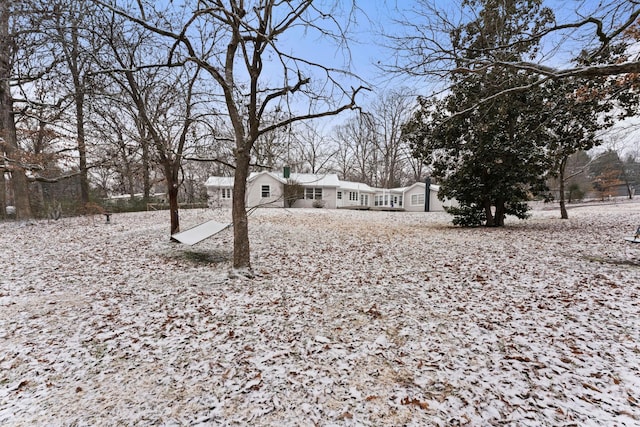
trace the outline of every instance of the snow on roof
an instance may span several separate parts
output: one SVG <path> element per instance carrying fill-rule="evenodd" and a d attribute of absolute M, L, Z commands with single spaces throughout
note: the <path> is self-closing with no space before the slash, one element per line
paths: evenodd
<path fill-rule="evenodd" d="M 426 184 L 423 182 L 418 182 L 406 187 L 401 187 L 392 189 L 389 191 L 396 191 L 404 193 L 415 187 L 422 187 L 424 188 Z M 439 185 L 434 184 L 430 184 L 430 190 L 435 192 L 439 191 L 440 187 Z"/>
<path fill-rule="evenodd" d="M 232 177 L 222 177 L 212 176 L 207 179 L 205 186 L 210 187 L 233 187 L 234 182 L 234 178 Z"/>
<path fill-rule="evenodd" d="M 285 183 L 286 181 L 284 178 L 275 173 L 267 171 L 262 171 L 258 172 L 251 172 L 248 178 L 248 181 L 252 181 L 256 179 L 260 176 L 267 175 L 280 182 Z"/>
<path fill-rule="evenodd" d="M 336 174 L 315 174 L 295 173 L 291 173 L 290 178 L 295 181 L 304 186 L 332 187 L 337 187 L 341 186 L 341 182 Z"/>
<path fill-rule="evenodd" d="M 402 188 L 393 188 L 389 189 L 385 188 L 376 188 L 375 191 L 379 193 L 401 193 L 406 189 Z"/>
<path fill-rule="evenodd" d="M 340 180 L 336 174 L 317 174 L 291 173 L 290 179 L 295 181 L 304 186 L 333 187 L 340 187 Z M 234 177 L 217 177 L 213 176 L 208 178 L 205 184 L 206 186 L 221 187 L 232 187 L 234 182 Z M 248 180 L 252 181 L 263 175 L 269 175 L 274 179 L 286 184 L 287 180 L 281 174 L 267 171 L 263 171 L 259 172 L 253 172 L 249 175 Z"/>
<path fill-rule="evenodd" d="M 372 192 L 378 191 L 378 189 L 375 189 L 366 184 L 358 182 L 346 181 L 342 181 L 341 179 L 340 184 L 340 189 L 345 190 L 357 191 Z"/>
<path fill-rule="evenodd" d="M 372 192 L 370 193 L 381 192 L 393 192 L 404 193 L 417 186 L 425 186 L 424 182 L 417 182 L 409 186 L 389 189 L 375 188 L 363 183 L 351 181 L 343 181 L 339 179 L 337 174 L 319 174 L 297 173 L 291 173 L 290 179 L 304 186 L 331 187 L 337 187 L 343 190 L 351 191 Z M 207 179 L 205 185 L 209 187 L 233 187 L 234 181 L 234 177 L 220 177 L 212 176 Z M 267 175 L 285 184 L 287 180 L 279 173 L 262 171 L 260 172 L 252 172 L 247 180 L 251 181 L 262 175 Z M 430 189 L 437 192 L 440 187 L 439 185 L 431 184 Z"/>

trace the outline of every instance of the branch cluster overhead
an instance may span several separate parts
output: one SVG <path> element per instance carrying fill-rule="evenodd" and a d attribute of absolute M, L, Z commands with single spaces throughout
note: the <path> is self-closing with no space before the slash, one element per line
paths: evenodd
<path fill-rule="evenodd" d="M 498 40 L 472 45 L 462 43 L 468 30 L 463 28 L 477 18 L 482 19 L 487 16 L 480 13 L 481 7 L 492 8 L 507 7 L 515 2 L 509 1 L 500 6 L 496 2 L 475 0 L 463 2 L 459 10 L 452 12 L 429 0 L 419 0 L 419 7 L 406 15 L 401 23 L 407 30 L 404 34 L 388 36 L 397 50 L 397 63 L 383 67 L 396 73 L 407 73 L 417 76 L 449 79 L 456 73 L 481 73 L 493 67 L 520 71 L 538 75 L 541 83 L 550 78 L 589 77 L 617 75 L 640 72 L 640 59 L 637 54 L 629 54 L 615 62 L 603 63 L 599 58 L 622 44 L 631 44 L 627 36 L 637 28 L 640 15 L 640 4 L 635 1 L 606 0 L 595 5 L 589 5 L 581 2 L 574 5 L 568 2 L 563 5 L 562 17 L 555 17 L 553 9 L 541 10 L 546 20 L 539 25 L 523 27 L 521 33 L 510 41 Z M 508 53 L 533 44 L 539 45 L 529 58 L 508 58 Z M 574 49 L 582 49 L 579 59 Z"/>

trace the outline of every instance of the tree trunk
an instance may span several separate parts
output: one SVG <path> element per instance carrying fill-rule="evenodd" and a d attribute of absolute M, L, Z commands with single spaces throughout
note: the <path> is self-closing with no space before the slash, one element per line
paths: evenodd
<path fill-rule="evenodd" d="M 135 197 L 135 179 L 133 171 L 131 166 L 125 156 L 123 156 L 123 164 L 126 183 L 127 188 L 127 192 L 130 196 L 131 200 L 133 201 Z"/>
<path fill-rule="evenodd" d="M 150 143 L 148 139 L 144 138 L 142 140 L 142 163 L 143 185 L 143 198 L 145 203 L 148 203 L 150 199 L 151 188 L 150 171 L 150 164 L 149 153 Z"/>
<path fill-rule="evenodd" d="M 79 154 L 80 187 L 81 197 L 81 201 L 83 205 L 89 202 L 89 187 L 87 167 L 87 160 L 85 134 L 84 119 L 84 96 L 82 92 L 83 88 L 78 86 L 76 89 L 76 113 L 77 147 Z"/>
<path fill-rule="evenodd" d="M 167 193 L 169 201 L 170 219 L 171 226 L 170 227 L 170 234 L 172 235 L 180 231 L 179 218 L 179 212 L 178 195 L 179 191 L 178 172 L 178 168 L 174 165 L 172 163 L 170 159 L 165 159 L 164 170 L 165 177 L 167 184 Z"/>
<path fill-rule="evenodd" d="M 46 212 L 47 202 L 44 191 L 42 182 L 35 182 L 30 186 L 32 191 L 30 191 L 30 203 L 33 211 L 34 217 L 38 217 L 42 218 Z"/>
<path fill-rule="evenodd" d="M 67 61 L 73 82 L 74 86 L 74 97 L 76 118 L 77 148 L 79 155 L 80 188 L 81 198 L 81 203 L 84 205 L 89 202 L 89 188 L 87 166 L 87 153 L 86 153 L 84 105 L 86 88 L 81 75 L 82 70 L 79 64 L 80 58 L 80 51 L 78 31 L 77 25 L 71 25 L 71 41 L 70 52 L 67 56 Z"/>
<path fill-rule="evenodd" d="M 13 203 L 16 209 L 16 219 L 30 219 L 33 217 L 30 204 L 29 189 L 29 183 L 24 170 L 16 166 L 11 172 L 11 177 L 8 184 L 12 186 L 12 190 L 14 200 L 8 200 L 9 203 Z M 7 118 L 3 117 L 2 123 L 0 129 L 6 141 L 5 148 L 7 155 L 10 159 L 20 159 L 20 151 L 17 147 L 17 142 L 15 136 L 15 129 L 13 121 L 13 114 L 7 114 L 4 110 L 0 114 L 3 116 L 9 115 L 9 119 L 7 124 Z M 1 105 L 0 109 L 5 110 L 5 105 Z M 6 129 L 5 125 L 9 125 L 9 129 Z M 1 208 L 5 209 L 5 205 Z"/>
<path fill-rule="evenodd" d="M 248 221 L 246 209 L 246 184 L 249 172 L 249 157 L 247 152 L 238 150 L 237 156 L 237 162 L 234 177 L 233 199 L 232 206 L 232 216 L 234 237 L 233 268 L 240 271 L 242 275 L 252 276 L 250 257 L 250 247 L 248 229 Z"/>
<path fill-rule="evenodd" d="M 11 37 L 9 33 L 9 17 L 10 13 L 9 6 L 10 2 L 2 1 L 0 5 L 0 136 L 5 142 L 4 147 L 0 152 L 5 152 L 8 158 L 19 161 L 21 157 L 18 145 L 13 110 L 13 99 L 10 89 L 11 67 Z M 13 202 L 16 208 L 16 219 L 22 219 L 33 218 L 30 205 L 28 180 L 23 169 L 16 167 L 11 173 L 9 184 L 13 187 L 14 200 L 5 202 Z M 3 205 L 0 207 L 3 211 L 7 207 Z"/>
<path fill-rule="evenodd" d="M 168 189 L 169 205 L 171 221 L 171 229 L 170 234 L 172 235 L 180 231 L 179 220 L 178 190 L 178 186 L 177 182 L 171 182 L 167 181 Z"/>
<path fill-rule="evenodd" d="M 490 227 L 496 226 L 495 225 L 495 219 L 492 212 L 492 206 L 490 201 L 485 201 L 484 204 L 484 208 L 486 220 L 485 221 L 485 226 Z"/>
<path fill-rule="evenodd" d="M 502 227 L 504 226 L 505 216 L 505 202 L 501 200 L 497 200 L 496 203 L 495 215 L 494 222 L 494 226 L 497 227 Z"/>
<path fill-rule="evenodd" d="M 4 219 L 6 214 L 5 210 L 6 202 L 6 184 L 4 175 L 4 171 L 0 170 L 0 219 Z M 0 154 L 3 152 L 0 148 Z"/>
<path fill-rule="evenodd" d="M 622 175 L 627 192 L 627 196 L 629 200 L 633 199 L 633 193 L 630 181 L 628 175 L 627 176 L 625 165 L 621 162 L 623 161 L 619 161 L 620 170 L 622 171 Z"/>
<path fill-rule="evenodd" d="M 0 133 L 5 141 L 4 148 L 8 158 L 17 161 L 21 160 L 21 153 L 17 143 L 17 139 L 13 111 L 13 101 L 9 89 L 8 79 L 1 84 L 0 91 Z M 15 204 L 16 209 L 16 219 L 28 219 L 32 218 L 29 193 L 29 183 L 24 170 L 16 165 L 11 172 L 11 177 L 8 184 L 12 186 L 13 200 L 7 200 L 6 202 Z M 1 209 L 5 209 L 4 205 Z"/>
<path fill-rule="evenodd" d="M 568 213 L 566 208 L 565 193 L 565 169 L 567 161 L 567 157 L 564 157 L 561 161 L 559 172 L 559 198 L 561 215 L 561 219 L 568 219 Z"/>

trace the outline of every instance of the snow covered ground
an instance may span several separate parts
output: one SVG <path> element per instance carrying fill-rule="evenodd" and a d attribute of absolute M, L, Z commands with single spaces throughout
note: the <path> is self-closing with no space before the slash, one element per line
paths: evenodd
<path fill-rule="evenodd" d="M 622 241 L 640 225 L 640 202 L 571 208 L 569 221 L 561 221 L 556 210 L 536 210 L 530 221 L 510 221 L 505 229 L 464 229 L 449 227 L 447 214 L 318 210 L 259 210 L 250 216 L 254 270 L 260 275 L 254 280 L 228 278 L 232 240 L 231 230 L 190 248 L 168 241 L 168 212 L 115 214 L 107 226 L 102 218 L 74 218 L 31 224 L 0 222 L 0 425 L 277 425 L 281 426 L 568 425 L 640 425 L 640 246 Z M 229 221 L 229 211 L 182 211 L 183 229 L 210 219 Z"/>

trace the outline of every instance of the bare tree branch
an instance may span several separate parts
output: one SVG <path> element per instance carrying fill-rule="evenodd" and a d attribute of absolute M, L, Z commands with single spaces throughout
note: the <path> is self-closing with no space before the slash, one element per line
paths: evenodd
<path fill-rule="evenodd" d="M 553 78 L 580 77 L 590 77 L 607 76 L 631 73 L 640 73 L 640 61 L 627 62 L 616 64 L 602 64 L 590 66 L 578 67 L 563 69 L 555 68 L 528 62 L 512 62 L 495 61 L 491 62 L 484 62 L 485 66 L 500 66 L 515 69 L 524 70 Z M 453 71 L 461 71 L 474 72 L 476 70 L 464 69 L 459 68 Z"/>
<path fill-rule="evenodd" d="M 370 89 L 360 85 L 357 89 L 354 89 L 351 95 L 349 103 L 345 104 L 340 107 L 333 110 L 297 116 L 294 116 L 262 129 L 259 132 L 260 135 L 267 133 L 278 128 L 284 127 L 296 122 L 330 116 L 336 115 L 344 111 L 351 110 L 358 108 L 355 98 L 361 90 L 365 90 L 369 91 Z"/>
<path fill-rule="evenodd" d="M 235 165 L 216 157 L 214 158 L 207 158 L 188 156 L 184 156 L 183 159 L 187 161 L 206 162 L 213 162 L 222 164 L 232 169 L 235 169 L 236 167 Z"/>

